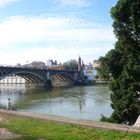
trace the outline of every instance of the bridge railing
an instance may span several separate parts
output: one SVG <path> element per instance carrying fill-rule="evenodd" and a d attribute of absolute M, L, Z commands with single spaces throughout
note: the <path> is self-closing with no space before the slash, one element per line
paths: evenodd
<path fill-rule="evenodd" d="M 0 66 L 5 67 L 16 67 L 14 65 L 10 65 L 4 64 L 0 64 Z"/>

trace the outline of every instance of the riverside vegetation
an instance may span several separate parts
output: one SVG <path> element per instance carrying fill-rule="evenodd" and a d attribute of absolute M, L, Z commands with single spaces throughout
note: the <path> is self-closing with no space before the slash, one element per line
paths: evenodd
<path fill-rule="evenodd" d="M 63 124 L 61 124 L 49 121 L 35 119 L 31 118 L 27 118 L 15 116 L 10 115 L 12 116 L 1 114 L 0 115 L 2 121 L 0 121 L 0 128 L 5 128 L 14 133 L 21 136 L 22 137 L 11 139 L 14 140 L 136 140 L 140 139 L 140 134 L 134 134 L 122 132 L 106 130 L 101 129 L 89 128 L 83 128 L 77 125 Z"/>
<path fill-rule="evenodd" d="M 131 125 L 133 125 L 135 122 L 140 113 L 140 7 L 140 0 L 118 0 L 116 6 L 111 9 L 111 15 L 114 21 L 113 24 L 114 30 L 117 40 L 115 44 L 115 48 L 109 51 L 105 56 L 100 58 L 101 65 L 100 66 L 99 71 L 103 78 L 110 78 L 110 90 L 112 91 L 111 98 L 112 103 L 111 106 L 114 110 L 110 118 L 105 118 L 104 116 L 102 120 L 105 120 L 117 123 L 125 123 Z"/>

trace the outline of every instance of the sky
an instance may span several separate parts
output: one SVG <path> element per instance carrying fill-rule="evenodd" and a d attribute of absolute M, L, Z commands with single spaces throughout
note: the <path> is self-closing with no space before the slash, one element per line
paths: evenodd
<path fill-rule="evenodd" d="M 79 54 L 84 62 L 85 63 L 91 62 L 96 59 L 97 59 L 101 56 L 104 56 L 109 50 L 114 48 L 114 46 L 116 39 L 114 34 L 112 25 L 113 21 L 110 15 L 110 9 L 117 4 L 117 0 L 58 0 L 0 0 L 0 65 L 15 65 L 18 63 L 24 64 L 26 63 L 30 63 L 33 61 L 41 61 L 45 62 L 49 59 L 56 60 L 62 63 L 74 59 L 78 60 Z"/>

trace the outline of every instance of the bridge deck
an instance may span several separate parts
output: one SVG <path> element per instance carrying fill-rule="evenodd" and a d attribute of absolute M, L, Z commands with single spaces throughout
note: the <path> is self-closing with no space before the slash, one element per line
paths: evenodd
<path fill-rule="evenodd" d="M 79 71 L 75 70 L 56 70 L 39 68 L 25 67 L 8 67 L 0 66 L 0 80 L 1 80 L 7 77 L 15 75 L 13 76 L 19 76 L 23 78 L 29 83 L 31 83 L 35 85 L 42 86 L 49 86 L 51 85 L 52 87 L 52 83 L 53 77 L 57 77 L 57 80 L 58 78 L 61 82 L 63 78 L 64 83 L 65 82 L 70 80 L 72 83 L 76 83 L 74 82 L 77 81 L 81 79 L 81 73 L 80 75 Z"/>

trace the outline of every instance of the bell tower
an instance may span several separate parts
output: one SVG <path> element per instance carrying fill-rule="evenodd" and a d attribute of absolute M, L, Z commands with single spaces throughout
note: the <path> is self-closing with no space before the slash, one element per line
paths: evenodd
<path fill-rule="evenodd" d="M 78 71 L 80 71 L 82 66 L 81 63 L 81 57 L 79 55 L 78 62 Z"/>

